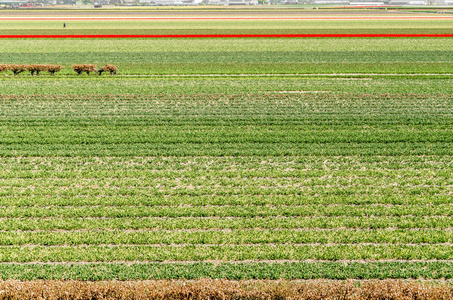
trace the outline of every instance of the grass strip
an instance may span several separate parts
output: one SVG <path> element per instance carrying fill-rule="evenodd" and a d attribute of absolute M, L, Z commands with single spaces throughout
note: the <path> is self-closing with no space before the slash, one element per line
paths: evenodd
<path fill-rule="evenodd" d="M 120 263 L 98 263 L 74 264 L 69 262 L 64 264 L 0 264 L 0 272 L 2 280 L 11 279 L 27 280 L 46 279 L 56 280 L 63 279 L 98 281 L 96 280 L 135 280 L 221 278 L 234 280 L 249 279 L 334 279 L 338 280 L 355 279 L 415 279 L 419 278 L 432 279 L 453 279 L 453 262 L 437 262 L 299 262 L 277 263 L 211 263 L 207 262 L 197 263 L 136 263 L 130 264 Z"/>

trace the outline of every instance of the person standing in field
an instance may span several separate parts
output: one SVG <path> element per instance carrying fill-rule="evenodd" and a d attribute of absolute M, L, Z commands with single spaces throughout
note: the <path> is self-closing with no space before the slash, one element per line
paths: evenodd
<path fill-rule="evenodd" d="M 65 21 L 63 27 L 66 28 L 66 24 Z"/>

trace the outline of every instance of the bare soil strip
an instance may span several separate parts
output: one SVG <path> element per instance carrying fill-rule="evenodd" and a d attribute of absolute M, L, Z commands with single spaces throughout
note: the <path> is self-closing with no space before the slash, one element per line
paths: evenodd
<path fill-rule="evenodd" d="M 453 299 L 453 288 L 449 283 L 392 280 L 374 281 L 332 281 L 324 280 L 294 281 L 244 280 L 240 281 L 203 279 L 194 281 L 186 280 L 166 281 L 110 281 L 98 282 L 37 280 L 33 281 L 21 281 L 11 280 L 0 282 L 0 299 L 45 299 L 49 300 L 60 299 L 151 299 L 221 299 L 225 300 L 232 299 L 337 299 L 360 300 L 371 299 L 418 300 L 439 299 Z"/>

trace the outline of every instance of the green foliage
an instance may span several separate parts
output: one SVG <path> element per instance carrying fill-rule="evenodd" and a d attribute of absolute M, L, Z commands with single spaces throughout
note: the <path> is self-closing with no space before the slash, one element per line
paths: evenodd
<path fill-rule="evenodd" d="M 76 40 L 44 39 L 34 40 L 31 48 L 29 40 L 23 39 L 2 40 L 0 47 L 0 64 L 41 64 L 54 63 L 65 66 L 64 75 L 73 75 L 72 65 L 81 63 L 102 65 L 108 63 L 116 64 L 123 75 L 178 74 L 330 74 L 353 73 L 404 74 L 420 73 L 427 74 L 451 74 L 451 68 L 453 43 L 451 39 L 412 38 L 385 39 L 381 38 L 365 39 L 248 39 L 121 39 L 121 43 L 113 39 Z"/>
<path fill-rule="evenodd" d="M 0 82 L 0 261 L 1 278 L 38 279 L 165 279 L 210 277 L 234 279 L 385 278 L 451 278 L 453 210 L 451 205 L 453 140 L 453 86 L 450 74 L 452 39 L 172 39 L 76 40 L 6 40 L 0 46 L 0 64 L 57 63 L 64 67 L 60 76 L 35 78 L 3 72 Z M 112 62 L 122 70 L 118 77 L 77 77 L 70 66 L 81 62 L 102 65 Z M 309 30 L 333 30 L 316 21 Z M 117 30 L 110 22 L 105 30 Z M 360 73 L 355 75 L 335 75 L 339 73 Z M 258 26 L 249 30 L 269 30 Z M 362 30 L 376 30 L 363 25 Z"/>
<path fill-rule="evenodd" d="M 283 278 L 290 279 L 362 279 L 415 278 L 452 279 L 452 262 L 437 261 L 439 262 L 361 262 L 310 262 L 274 263 L 208 263 L 204 262 L 194 263 L 135 263 L 131 264 L 119 263 L 52 264 L 0 264 L 1 273 L 3 278 L 12 278 L 25 280 L 50 279 L 108 280 L 180 279 L 221 278 L 238 280 L 243 279 L 279 279 Z"/>
<path fill-rule="evenodd" d="M 419 273 L 436 278 L 429 264 L 398 263 L 401 268 L 412 268 L 410 272 L 392 273 L 377 269 L 378 262 L 339 267 L 335 262 L 325 263 L 265 264 L 256 269 L 249 264 L 229 264 L 237 261 L 314 260 L 451 260 L 453 212 L 451 207 L 452 99 L 452 94 L 272 93 L 268 94 L 182 94 L 62 95 L 2 96 L 0 107 L 1 190 L 0 257 L 3 262 L 85 262 L 140 261 L 144 263 L 127 267 L 120 264 L 102 265 L 109 278 L 180 278 L 180 273 L 143 273 L 152 266 L 160 270 L 180 266 L 176 264 L 147 264 L 153 261 L 222 261 L 221 266 L 201 263 L 199 271 L 184 269 L 185 278 L 204 276 L 235 278 L 301 278 L 323 276 L 329 278 L 388 278 L 394 276 L 405 279 Z M 43 274 L 44 278 L 103 278 L 88 272 L 100 265 L 76 266 L 78 276 L 56 266 Z M 28 279 L 34 271 L 20 267 L 3 275 Z"/>

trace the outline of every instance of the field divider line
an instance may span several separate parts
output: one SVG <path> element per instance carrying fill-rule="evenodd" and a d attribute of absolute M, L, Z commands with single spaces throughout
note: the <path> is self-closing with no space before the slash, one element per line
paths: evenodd
<path fill-rule="evenodd" d="M 274 219 L 278 218 L 297 219 L 324 219 L 328 218 L 330 219 L 353 218 L 359 219 L 368 218 L 368 219 L 375 218 L 421 218 L 425 219 L 432 218 L 446 218 L 453 219 L 453 214 L 431 215 L 400 214 L 395 213 L 393 214 L 381 214 L 377 215 L 373 214 L 366 215 L 350 215 L 346 214 L 338 215 L 325 214 L 309 215 L 294 215 L 286 216 L 279 214 L 261 214 L 257 213 L 255 214 L 236 216 L 223 216 L 218 214 L 214 215 L 198 216 L 138 216 L 136 217 L 132 215 L 124 216 L 101 216 L 97 217 L 93 216 L 88 216 L 84 217 L 78 216 L 65 216 L 61 217 L 55 216 L 49 216 L 37 217 L 33 216 L 15 217 L 17 216 L 9 217 L 4 217 L 0 218 L 0 221 L 9 220 L 27 220 L 31 219 L 38 220 L 60 220 L 64 219 L 93 220 L 120 220 L 124 219 L 145 220 L 162 220 L 177 219 L 181 220 L 182 218 L 195 220 L 202 219 L 242 219 L 246 220 L 257 219 Z"/>
<path fill-rule="evenodd" d="M 373 78 L 347 78 L 347 76 L 374 76 L 378 77 L 380 76 L 384 77 L 391 76 L 405 77 L 406 76 L 410 77 L 421 76 L 453 76 L 453 73 L 410 73 L 406 74 L 398 73 L 329 73 L 325 74 L 297 73 L 288 74 L 286 73 L 272 73 L 264 74 L 259 74 L 118 74 L 113 77 L 108 76 L 100 77 L 106 79 L 112 79 L 120 77 L 156 78 L 175 78 L 182 77 L 180 78 L 215 77 L 222 78 L 235 77 L 239 78 L 244 77 L 244 78 L 249 77 L 340 77 L 345 80 L 373 80 Z M 64 77 L 84 79 L 88 79 L 90 77 L 81 77 L 69 74 L 69 75 L 59 76 L 62 78 Z M 39 77 L 45 79 L 54 77 L 43 75 Z M 300 91 L 303 92 L 312 92 L 310 91 Z M 321 91 L 325 93 L 330 91 Z M 28 77 L 20 77 L 23 78 L 30 78 Z M 4 78 L 10 78 L 5 76 L 4 76 Z M 32 78 L 38 80 L 38 78 Z"/>
<path fill-rule="evenodd" d="M 32 205 L 22 205 L 0 206 L 0 209 L 19 209 L 23 210 L 30 209 L 49 209 L 53 208 L 60 209 L 69 209 L 78 208 L 82 209 L 97 208 L 157 208 L 155 209 L 162 208 L 277 208 L 281 207 L 288 208 L 314 208 L 321 207 L 325 208 L 336 207 L 349 207 L 356 208 L 379 207 L 390 208 L 394 207 L 399 208 L 403 207 L 406 208 L 415 208 L 420 206 L 420 204 L 402 204 L 380 203 L 368 203 L 358 204 L 354 203 L 350 204 L 335 203 L 323 204 L 315 203 L 317 204 L 217 204 L 207 204 L 195 205 L 191 204 L 169 205 L 46 205 L 42 206 Z M 453 203 L 443 203 L 437 204 L 425 203 L 423 207 L 453 207 Z"/>
<path fill-rule="evenodd" d="M 85 261 L 49 262 L 38 261 L 26 262 L 0 262 L 0 265 L 7 265 L 5 266 L 14 265 L 108 265 L 123 264 L 127 266 L 133 265 L 148 264 L 158 265 L 171 264 L 169 265 L 176 264 L 184 265 L 195 264 L 212 264 L 216 265 L 223 264 L 281 264 L 304 263 L 310 264 L 311 263 L 329 263 L 333 264 L 337 263 L 346 265 L 350 263 L 366 264 L 373 263 L 430 263 L 444 263 L 453 264 L 453 260 L 419 259 L 404 260 L 400 259 L 394 259 L 370 260 L 366 259 L 346 260 L 324 260 L 309 259 L 305 260 L 245 260 L 241 261 L 231 260 L 214 260 L 192 261 L 175 261 L 171 260 L 159 261 L 151 261 L 147 260 L 139 261 L 140 260 L 128 261 L 118 260 L 106 262 L 92 261 L 94 262 Z"/>
<path fill-rule="evenodd" d="M 302 77 L 300 76 L 309 77 L 317 77 L 321 76 L 332 77 L 339 76 L 337 77 L 352 76 L 453 76 L 453 73 L 397 73 L 330 73 L 323 73 L 319 74 L 307 73 L 269 73 L 265 74 L 262 73 L 258 74 L 119 74 L 114 77 Z M 359 79 L 368 80 L 372 80 L 372 78 L 357 78 Z M 70 77 L 79 78 L 77 75 L 72 76 Z M 355 77 L 350 79 L 356 79 Z"/>
<path fill-rule="evenodd" d="M 155 232 L 172 233 L 195 232 L 222 232 L 226 233 L 247 232 L 257 231 L 264 232 L 329 232 L 340 231 L 363 232 L 392 232 L 396 231 L 405 232 L 414 232 L 421 231 L 419 232 L 453 231 L 453 227 L 443 228 L 397 228 L 393 227 L 381 228 L 345 228 L 347 227 L 333 228 L 307 227 L 287 228 L 280 227 L 268 228 L 256 227 L 254 228 L 193 228 L 165 229 L 153 228 L 131 229 L 113 229 L 109 228 L 95 229 L 80 228 L 76 229 L 55 229 L 47 230 L 43 229 L 21 230 L 0 230 L 0 233 L 20 234 L 21 233 L 95 233 L 104 232 L 127 233 Z"/>
<path fill-rule="evenodd" d="M 251 218 L 250 216 L 163 216 L 133 217 L 129 216 L 123 217 L 94 217 L 90 216 L 82 217 L 64 217 L 58 216 L 36 217 L 0 217 L 0 221 L 13 220 L 60 220 L 64 219 L 73 220 L 119 220 L 123 219 L 144 220 L 166 220 L 170 219 L 175 220 L 175 219 L 182 220 L 203 220 L 207 219 L 218 220 L 225 220 L 223 219 L 234 220 L 242 219 L 248 221 L 252 219 L 257 219 L 261 220 L 268 219 L 325 219 L 327 216 L 323 215 L 315 216 L 292 216 L 270 215 L 268 216 L 255 216 Z M 449 218 L 453 219 L 453 215 L 421 215 L 423 216 L 415 215 L 385 215 L 377 216 L 373 215 L 367 216 L 342 215 L 338 216 L 328 216 L 329 220 L 330 219 L 336 219 L 347 218 L 362 219 L 365 217 L 369 219 L 392 218 L 396 218 L 400 219 L 405 217 L 409 218 L 432 219 L 440 219 Z"/>
<path fill-rule="evenodd" d="M 252 247 L 256 248 L 268 246 L 273 247 L 285 246 L 288 247 L 319 247 L 324 246 L 328 247 L 343 246 L 373 246 L 377 247 L 384 246 L 406 246 L 410 247 L 429 246 L 442 246 L 453 247 L 453 243 L 446 242 L 440 243 L 360 243 L 362 242 L 354 243 L 333 243 L 329 242 L 327 243 L 235 243 L 209 244 L 197 243 L 199 244 L 191 243 L 171 244 L 167 243 L 147 244 L 85 244 L 84 243 L 78 244 L 60 244 L 54 245 L 32 244 L 27 244 L 23 245 L 19 244 L 5 245 L 0 245 L 0 249 L 5 248 L 33 248 L 37 247 L 48 248 L 93 248 L 97 247 L 108 248 L 123 248 L 121 247 L 130 248 L 138 247 L 161 248 L 173 248 L 196 247 L 208 248 L 213 247 L 222 247 L 226 246 L 233 247 Z"/>
<path fill-rule="evenodd" d="M 278 183 L 270 182 L 275 184 L 261 185 L 258 187 L 261 189 L 285 189 L 283 188 L 295 189 L 299 188 L 303 192 L 311 191 L 316 188 L 332 188 L 332 185 L 326 184 L 303 185 L 304 182 L 298 182 L 297 185 L 279 185 Z M 148 185 L 132 186 L 126 186 L 118 184 L 113 184 L 106 187 L 100 186 L 90 187 L 91 189 L 108 190 L 123 188 L 134 188 L 142 191 L 154 191 L 157 187 Z M 344 189 L 349 188 L 363 188 L 367 187 L 378 188 L 394 188 L 396 185 L 392 183 L 382 184 L 377 183 L 369 184 L 358 184 L 351 183 L 349 184 L 340 186 Z M 422 183 L 418 184 L 413 184 L 407 183 L 403 185 L 397 185 L 401 188 L 413 188 L 417 187 L 428 188 L 430 187 L 453 188 L 453 184 L 426 184 Z M 9 189 L 14 191 L 28 186 L 2 185 L 3 189 L 7 190 Z M 195 187 L 199 189 L 206 188 L 210 188 L 214 191 L 222 190 L 221 187 L 215 187 L 213 189 L 211 184 L 202 185 L 200 184 Z M 82 190 L 88 186 L 83 186 L 81 187 L 69 187 L 73 190 Z M 170 186 L 163 190 L 168 193 L 176 189 Z M 259 181 L 254 181 L 255 185 L 248 185 L 249 188 L 258 186 Z M 228 187 L 222 187 L 225 190 L 229 189 L 234 191 L 235 187 Z M 183 190 L 189 186 L 181 186 L 179 190 Z M 27 145 L 43 145 L 37 143 L 31 144 L 31 143 Z M 365 143 L 365 142 L 361 144 L 374 144 L 374 142 Z M 321 142 L 317 144 L 329 144 L 328 142 L 324 143 Z M 260 142 L 253 142 L 252 144 L 260 144 Z M 240 178 L 243 180 L 251 180 L 247 178 Z M 280 178 L 271 178 L 275 181 Z M 307 144 L 316 144 L 316 142 L 311 143 L 304 143 Z M 141 144 L 143 143 L 135 143 L 131 145 Z M 296 144 L 302 144 L 302 142 L 297 142 Z M 50 187 L 56 189 L 60 187 Z M 267 194 L 257 194 L 260 195 L 269 195 Z M 19 142 L 12 145 L 20 144 Z M 211 143 L 214 144 L 222 144 L 220 143 Z M 206 196 L 210 194 L 202 194 Z M 272 144 L 279 144 L 276 142 Z M 444 143 L 450 143 L 449 141 Z M 43 188 L 42 186 L 37 188 Z M 293 195 L 296 195 L 294 191 Z"/>

